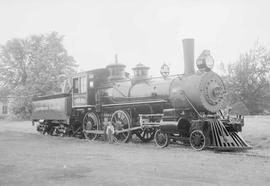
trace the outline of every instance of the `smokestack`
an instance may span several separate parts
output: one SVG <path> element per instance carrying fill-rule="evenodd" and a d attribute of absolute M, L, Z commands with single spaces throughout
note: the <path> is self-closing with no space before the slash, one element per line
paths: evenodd
<path fill-rule="evenodd" d="M 183 44 L 183 48 L 184 60 L 184 74 L 193 74 L 195 73 L 194 64 L 194 39 L 184 39 L 182 40 Z"/>

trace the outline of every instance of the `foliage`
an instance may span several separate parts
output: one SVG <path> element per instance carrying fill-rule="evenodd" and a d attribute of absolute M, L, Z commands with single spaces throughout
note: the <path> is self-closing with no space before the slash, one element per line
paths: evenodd
<path fill-rule="evenodd" d="M 228 88 L 229 100 L 230 103 L 234 103 L 238 101 L 242 101 L 246 105 L 248 109 L 251 114 L 257 114 L 262 112 L 265 108 L 265 104 L 264 104 L 267 99 L 268 93 L 270 89 L 269 75 L 270 69 L 270 52 L 264 47 L 256 43 L 254 48 L 244 54 L 240 55 L 239 60 L 232 64 L 229 64 L 227 70 L 227 74 L 225 77 L 225 82 Z"/>
<path fill-rule="evenodd" d="M 21 117 L 28 116 L 31 111 L 31 100 L 32 96 L 50 94 L 60 91 L 60 85 L 74 73 L 77 65 L 72 56 L 69 56 L 63 45 L 63 38 L 64 37 L 55 32 L 43 35 L 34 35 L 24 39 L 12 39 L 5 44 L 0 46 L 0 81 L 5 92 L 0 96 L 7 95 L 12 98 L 12 107 L 10 111 L 17 116 Z"/>

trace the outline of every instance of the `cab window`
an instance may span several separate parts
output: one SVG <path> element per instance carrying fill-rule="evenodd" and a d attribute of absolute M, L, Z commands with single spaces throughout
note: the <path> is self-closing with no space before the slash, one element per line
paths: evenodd
<path fill-rule="evenodd" d="M 86 77 L 82 77 L 80 78 L 81 82 L 81 85 L 80 83 L 81 87 L 81 92 L 79 93 L 86 93 L 86 84 L 87 86 L 86 81 Z"/>
<path fill-rule="evenodd" d="M 78 77 L 73 79 L 73 93 L 86 93 L 87 91 L 87 79 L 84 75 L 83 77 Z"/>
<path fill-rule="evenodd" d="M 78 78 L 74 78 L 73 81 L 73 93 L 79 93 L 79 80 L 78 82 L 79 79 Z"/>

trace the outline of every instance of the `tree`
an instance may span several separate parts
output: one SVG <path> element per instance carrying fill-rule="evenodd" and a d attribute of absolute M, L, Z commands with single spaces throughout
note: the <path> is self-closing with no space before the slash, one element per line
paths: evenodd
<path fill-rule="evenodd" d="M 63 45 L 63 38 L 64 37 L 55 32 L 43 35 L 34 35 L 24 39 L 12 39 L 5 44 L 0 46 L 0 81 L 2 85 L 2 89 L 5 88 L 5 95 L 12 97 L 15 103 L 11 111 L 16 114 L 20 112 L 17 110 L 23 110 L 26 112 L 31 112 L 30 104 L 31 100 L 30 98 L 35 95 L 40 95 L 51 94 L 59 91 L 61 83 L 75 73 L 77 65 L 73 57 L 69 56 Z M 19 109 L 23 107 L 26 109 Z"/>
<path fill-rule="evenodd" d="M 244 54 L 240 55 L 239 60 L 232 64 L 228 65 L 228 73 L 226 78 L 225 76 L 225 81 L 227 85 L 229 92 L 230 101 L 232 102 L 242 101 L 246 105 L 248 109 L 251 114 L 257 114 L 262 112 L 264 108 L 263 109 L 263 104 L 266 100 L 267 94 L 270 88 L 269 76 L 270 68 L 270 52 L 266 48 L 262 46 L 257 42 L 254 48 Z"/>

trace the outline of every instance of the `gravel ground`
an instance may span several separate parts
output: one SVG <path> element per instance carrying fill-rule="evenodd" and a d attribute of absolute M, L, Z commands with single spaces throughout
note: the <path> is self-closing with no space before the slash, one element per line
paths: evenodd
<path fill-rule="evenodd" d="M 270 181 L 270 157 L 261 146 L 255 143 L 255 149 L 247 152 L 219 153 L 209 150 L 197 152 L 188 147 L 177 145 L 172 145 L 167 148 L 161 149 L 157 147 L 152 143 L 144 144 L 137 143 L 119 144 L 110 144 L 99 141 L 91 142 L 81 139 L 63 137 L 44 136 L 36 132 L 34 127 L 31 126 L 31 122 L 16 122 L 0 121 L 0 185 L 23 185 L 27 186 L 32 185 L 119 185 L 148 185 L 146 186 L 170 185 L 269 185 Z M 252 136 L 250 131 L 244 131 L 243 137 L 249 137 L 248 141 L 254 139 L 262 139 Z M 267 132 L 264 136 L 269 137 Z"/>

